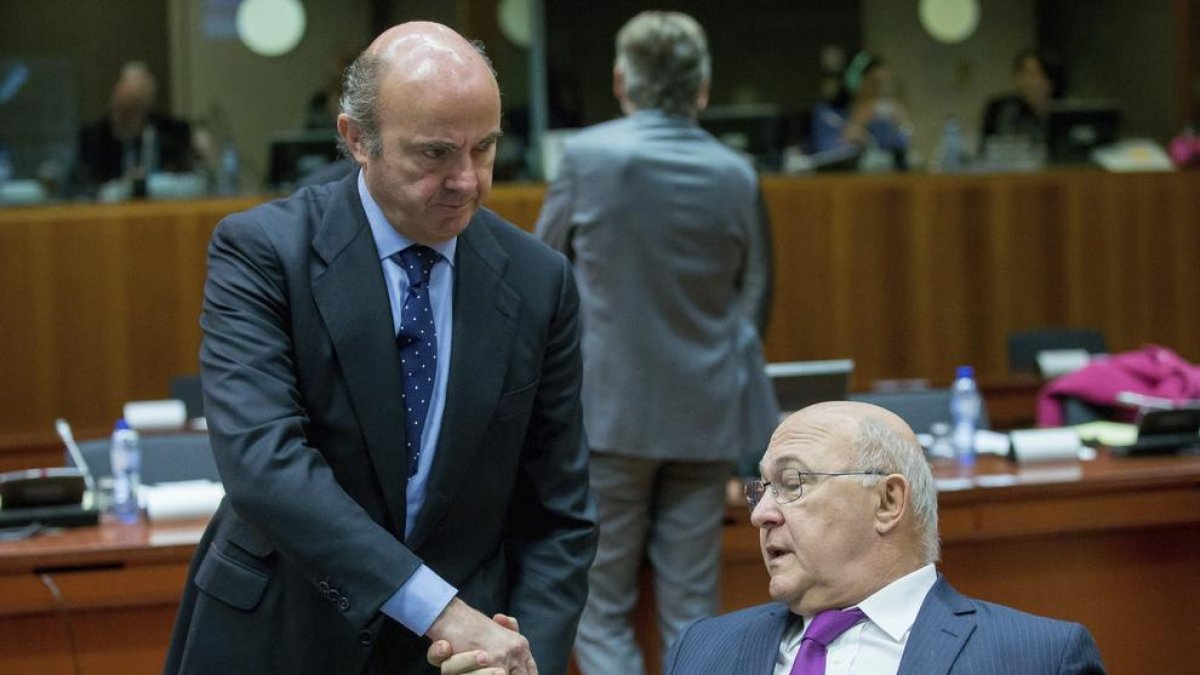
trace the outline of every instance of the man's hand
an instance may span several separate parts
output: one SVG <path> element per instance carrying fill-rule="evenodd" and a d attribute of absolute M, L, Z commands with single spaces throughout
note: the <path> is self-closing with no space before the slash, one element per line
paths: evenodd
<path fill-rule="evenodd" d="M 448 643 L 444 641 L 439 641 L 429 650 L 428 659 L 432 665 L 440 665 L 440 675 L 507 675 L 504 669 L 490 666 L 488 656 L 485 652 L 476 650 L 457 654 L 450 654 L 450 649 Z M 439 650 L 435 653 L 435 647 Z"/>
<path fill-rule="evenodd" d="M 498 613 L 491 621 L 456 597 L 434 622 L 427 634 L 434 642 L 426 656 L 432 665 L 440 666 L 443 675 L 479 675 L 497 673 L 502 674 L 537 675 L 537 669 L 526 639 L 519 634 L 516 619 Z"/>

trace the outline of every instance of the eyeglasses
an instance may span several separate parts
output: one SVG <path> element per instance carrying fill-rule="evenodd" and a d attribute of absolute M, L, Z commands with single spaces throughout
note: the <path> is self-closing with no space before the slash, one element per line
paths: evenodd
<path fill-rule="evenodd" d="M 803 471 L 799 469 L 789 468 L 780 471 L 777 478 L 774 482 L 755 479 L 745 481 L 743 491 L 749 507 L 753 510 L 761 500 L 765 493 L 769 489 L 775 502 L 780 505 L 789 503 L 800 499 L 804 493 L 805 486 L 813 482 L 812 477 L 817 476 L 855 476 L 872 475 L 885 476 L 887 472 L 876 470 L 841 472 L 823 472 Z"/>

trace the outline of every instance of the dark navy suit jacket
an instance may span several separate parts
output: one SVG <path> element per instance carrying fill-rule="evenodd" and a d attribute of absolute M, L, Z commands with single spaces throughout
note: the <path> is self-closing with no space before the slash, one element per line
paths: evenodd
<path fill-rule="evenodd" d="M 900 675 L 1087 675 L 1104 673 L 1099 652 L 1088 630 L 1080 624 L 1044 618 L 961 595 L 940 577 L 923 603 L 908 639 L 898 671 Z M 792 614 L 785 605 L 773 603 L 691 623 L 680 635 L 665 659 L 664 675 L 772 675 L 782 636 Z"/>
<path fill-rule="evenodd" d="M 380 606 L 423 563 L 460 590 L 459 598 L 488 615 L 501 610 L 518 618 L 542 673 L 563 674 L 586 593 L 586 576 L 595 548 L 594 510 L 589 499 L 581 408 L 577 294 L 567 259 L 487 210 L 480 211 L 459 239 L 456 256 L 451 360 L 442 428 L 422 513 L 406 538 L 406 478 L 400 368 L 389 299 L 377 251 L 352 175 L 342 181 L 299 191 L 291 197 L 225 218 L 212 237 L 203 312 L 202 377 L 213 453 L 228 495 L 197 548 L 166 665 L 167 673 L 285 673 L 292 674 L 427 673 L 426 641 L 381 615 Z"/>

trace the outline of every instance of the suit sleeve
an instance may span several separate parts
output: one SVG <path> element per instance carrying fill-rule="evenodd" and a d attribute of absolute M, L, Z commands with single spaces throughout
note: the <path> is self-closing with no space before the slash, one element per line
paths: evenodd
<path fill-rule="evenodd" d="M 573 259 L 571 248 L 572 224 L 575 197 L 572 154 L 567 150 L 562 156 L 558 175 L 548 189 L 535 229 L 536 235 L 552 248 Z"/>
<path fill-rule="evenodd" d="M 322 454 L 308 443 L 305 431 L 308 421 L 295 369 L 286 276 L 270 237 L 252 216 L 237 215 L 223 221 L 212 237 L 201 324 L 204 336 L 200 354 L 213 453 L 233 511 L 260 536 L 307 572 L 317 594 L 317 587 L 337 589 L 335 607 L 358 629 L 376 619 L 381 605 L 422 563 L 342 489 Z"/>
<path fill-rule="evenodd" d="M 508 525 L 507 552 L 510 563 L 510 612 L 518 618 L 542 673 L 564 673 L 587 592 L 587 573 L 595 554 L 597 540 L 595 507 L 589 492 L 587 472 L 588 453 L 583 431 L 580 392 L 582 369 L 579 347 L 578 295 L 569 264 L 561 257 L 559 302 L 551 324 L 529 426 L 522 450 L 522 460 Z"/>
<path fill-rule="evenodd" d="M 1057 672 L 1061 675 L 1104 675 L 1106 671 L 1103 666 L 1098 648 L 1091 634 L 1083 625 L 1073 624 L 1069 635 L 1060 666 Z"/>

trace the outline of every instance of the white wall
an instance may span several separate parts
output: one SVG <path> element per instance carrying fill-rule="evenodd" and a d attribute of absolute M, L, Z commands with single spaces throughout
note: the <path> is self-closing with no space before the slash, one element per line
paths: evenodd
<path fill-rule="evenodd" d="M 959 45 L 947 45 L 936 42 L 923 30 L 918 18 L 918 0 L 862 0 L 863 39 L 865 48 L 890 62 L 901 96 L 908 103 L 916 128 L 914 147 L 927 162 L 931 158 L 947 114 L 956 115 L 962 122 L 973 149 L 976 145 L 984 104 L 990 96 L 1011 89 L 1011 62 L 1018 50 L 1036 45 L 1035 0 L 981 0 L 981 22 L 975 34 Z"/>

